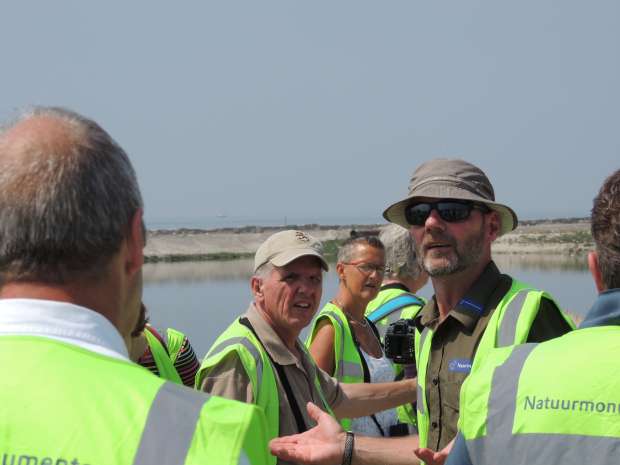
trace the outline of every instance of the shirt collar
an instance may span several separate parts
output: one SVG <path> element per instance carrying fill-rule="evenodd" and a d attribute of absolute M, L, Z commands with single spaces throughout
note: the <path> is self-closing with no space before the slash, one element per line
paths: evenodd
<path fill-rule="evenodd" d="M 584 328 L 600 326 L 620 325 L 620 288 L 607 290 L 599 294 L 597 299 L 581 324 L 579 328 Z"/>
<path fill-rule="evenodd" d="M 103 315 L 84 307 L 64 302 L 34 299 L 0 299 L 0 336 L 16 335 L 45 337 L 62 341 L 71 344 L 99 353 L 121 359 L 128 359 L 128 353 L 124 342 L 119 332 Z"/>
<path fill-rule="evenodd" d="M 249 307 L 245 315 L 252 325 L 264 347 L 274 361 L 281 365 L 290 365 L 299 363 L 297 357 L 289 350 L 273 328 L 266 322 L 257 308 L 256 308 L 253 302 Z M 296 345 L 301 354 L 302 352 L 301 342 L 297 338 Z"/>
<path fill-rule="evenodd" d="M 468 331 L 472 331 L 475 327 L 479 319 L 484 313 L 487 302 L 498 285 L 501 278 L 501 273 L 493 261 L 490 261 L 481 274 L 468 290 L 464 296 L 450 312 L 448 315 L 461 323 Z M 423 308 L 415 320 L 418 326 L 427 326 L 433 328 L 436 326 L 439 318 L 439 311 L 436 302 L 435 295 Z"/>

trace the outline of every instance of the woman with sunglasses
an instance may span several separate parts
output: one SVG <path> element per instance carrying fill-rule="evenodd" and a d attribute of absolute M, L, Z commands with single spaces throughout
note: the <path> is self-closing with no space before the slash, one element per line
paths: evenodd
<path fill-rule="evenodd" d="M 368 303 L 375 298 L 381 286 L 385 265 L 385 255 L 384 246 L 378 238 L 373 236 L 361 236 L 348 239 L 339 250 L 336 268 L 339 279 L 338 293 L 320 312 L 314 322 L 307 343 L 310 352 L 318 366 L 342 382 L 347 383 L 376 382 L 390 382 L 394 380 L 394 371 L 392 363 L 385 357 L 376 328 L 365 316 L 365 310 Z M 373 436 L 386 436 L 395 435 L 394 427 L 398 422 L 396 409 L 390 409 L 370 416 L 353 419 L 343 419 L 341 423 L 344 429 Z"/>

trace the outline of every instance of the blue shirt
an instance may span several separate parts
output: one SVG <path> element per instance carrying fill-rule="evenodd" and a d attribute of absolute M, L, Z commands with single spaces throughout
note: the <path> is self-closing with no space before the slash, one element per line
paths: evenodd
<path fill-rule="evenodd" d="M 597 299 L 581 324 L 578 329 L 601 326 L 620 325 L 620 287 L 602 292 Z M 455 442 L 445 465 L 473 465 L 466 447 L 466 441 L 460 432 L 457 434 Z"/>

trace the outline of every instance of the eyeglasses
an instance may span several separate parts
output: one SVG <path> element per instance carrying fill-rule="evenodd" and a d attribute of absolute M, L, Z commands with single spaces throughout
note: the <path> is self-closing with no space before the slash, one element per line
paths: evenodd
<path fill-rule="evenodd" d="M 372 263 L 358 262 L 342 262 L 343 264 L 355 266 L 362 274 L 367 275 L 371 275 L 374 271 L 379 275 L 383 275 L 385 272 L 385 265 L 377 265 Z"/>
<path fill-rule="evenodd" d="M 462 221 L 468 219 L 473 209 L 477 209 L 487 214 L 491 210 L 485 205 L 469 201 L 451 200 L 442 200 L 435 202 L 425 202 L 407 205 L 404 210 L 405 218 L 408 224 L 414 226 L 423 226 L 430 215 L 432 210 L 435 209 L 442 220 L 452 223 Z"/>

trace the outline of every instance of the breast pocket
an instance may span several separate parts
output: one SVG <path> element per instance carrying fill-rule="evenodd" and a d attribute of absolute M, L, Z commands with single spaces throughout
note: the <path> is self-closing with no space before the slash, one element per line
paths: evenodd
<path fill-rule="evenodd" d="M 459 407 L 460 389 L 464 381 L 470 373 L 472 363 L 470 359 L 460 358 L 462 359 L 453 359 L 448 361 L 448 369 L 445 374 L 445 378 L 442 384 L 442 400 L 446 408 L 451 411 L 452 414 L 458 417 Z"/>

